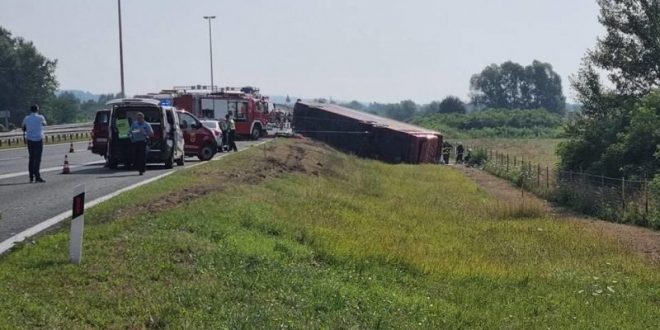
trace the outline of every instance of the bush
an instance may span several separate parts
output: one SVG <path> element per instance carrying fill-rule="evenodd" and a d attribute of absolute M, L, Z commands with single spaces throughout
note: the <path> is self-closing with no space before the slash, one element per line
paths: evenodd
<path fill-rule="evenodd" d="M 526 110 L 512 109 L 488 109 L 483 111 L 468 114 L 450 113 L 437 113 L 414 118 L 412 123 L 440 131 L 455 138 L 511 137 L 559 137 L 562 133 L 563 120 L 561 116 L 554 114 L 542 109 Z"/>
<path fill-rule="evenodd" d="M 470 155 L 469 159 L 465 159 L 468 166 L 481 166 L 485 164 L 488 159 L 488 155 L 485 149 L 477 149 L 477 150 L 470 153 Z"/>

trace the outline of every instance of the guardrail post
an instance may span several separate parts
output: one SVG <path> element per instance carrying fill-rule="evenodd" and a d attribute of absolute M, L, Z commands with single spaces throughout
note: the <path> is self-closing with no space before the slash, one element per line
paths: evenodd
<path fill-rule="evenodd" d="M 85 189 L 85 185 L 79 185 L 74 188 L 74 192 L 72 212 L 72 219 L 70 231 L 69 252 L 69 259 L 71 263 L 80 264 L 82 257 L 83 234 L 84 228 L 84 211 Z"/>

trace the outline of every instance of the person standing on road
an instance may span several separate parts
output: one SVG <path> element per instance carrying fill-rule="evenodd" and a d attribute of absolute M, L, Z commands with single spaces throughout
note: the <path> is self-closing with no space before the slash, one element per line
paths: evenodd
<path fill-rule="evenodd" d="M 153 130 L 150 124 L 146 122 L 143 113 L 139 112 L 136 116 L 137 120 L 131 124 L 130 135 L 132 145 L 133 159 L 133 163 L 139 172 L 140 175 L 143 175 L 146 169 L 147 140 L 153 136 Z"/>
<path fill-rule="evenodd" d="M 22 128 L 26 138 L 29 157 L 29 173 L 30 183 L 35 181 L 42 183 L 46 182 L 44 181 L 40 174 L 40 167 L 43 150 L 43 143 L 44 137 L 43 127 L 47 124 L 44 116 L 39 114 L 39 105 L 32 105 L 30 109 L 31 113 L 25 117 L 22 124 Z"/>
<path fill-rule="evenodd" d="M 228 132 L 227 137 L 227 142 L 229 149 L 228 151 L 234 150 L 236 152 L 238 151 L 235 142 L 235 122 L 233 118 L 228 114 L 225 116 L 226 120 L 226 124 Z"/>

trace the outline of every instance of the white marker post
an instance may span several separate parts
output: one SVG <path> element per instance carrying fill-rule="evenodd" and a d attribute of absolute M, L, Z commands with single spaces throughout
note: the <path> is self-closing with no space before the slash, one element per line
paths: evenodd
<path fill-rule="evenodd" d="M 79 264 L 81 262 L 84 225 L 84 215 L 85 185 L 79 185 L 74 188 L 74 193 L 72 211 L 72 218 L 70 234 L 69 259 L 71 263 Z"/>

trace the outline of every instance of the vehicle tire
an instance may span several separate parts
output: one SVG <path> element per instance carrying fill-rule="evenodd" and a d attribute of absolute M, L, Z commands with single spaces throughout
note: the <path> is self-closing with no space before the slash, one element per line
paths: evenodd
<path fill-rule="evenodd" d="M 110 158 L 109 158 L 107 162 L 108 164 L 108 168 L 113 170 L 118 168 L 118 161 L 116 159 Z"/>
<path fill-rule="evenodd" d="M 198 154 L 198 158 L 202 161 L 207 161 L 211 159 L 212 159 L 216 152 L 215 147 L 211 144 L 207 144 L 200 150 Z"/>
<path fill-rule="evenodd" d="M 172 153 L 165 162 L 165 167 L 166 169 L 170 169 L 173 168 L 174 162 L 174 157 Z"/>
<path fill-rule="evenodd" d="M 252 130 L 251 134 L 251 138 L 254 140 L 258 140 L 261 136 L 262 135 L 261 130 L 261 126 L 259 125 L 255 125 Z"/>
<path fill-rule="evenodd" d="M 177 166 L 184 166 L 185 164 L 185 156 L 182 155 L 179 160 L 178 158 L 176 161 Z"/>

